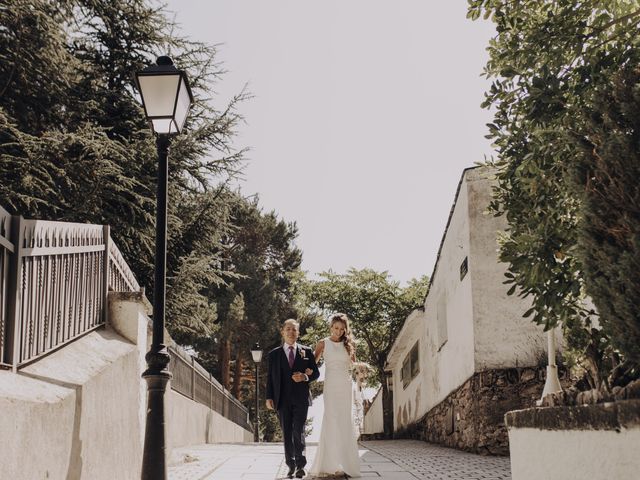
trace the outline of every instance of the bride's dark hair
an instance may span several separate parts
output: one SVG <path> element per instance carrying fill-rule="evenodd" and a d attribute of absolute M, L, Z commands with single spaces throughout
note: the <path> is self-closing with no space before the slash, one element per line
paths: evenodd
<path fill-rule="evenodd" d="M 330 316 L 330 327 L 332 327 L 335 323 L 340 322 L 343 324 L 345 330 L 342 338 L 342 342 L 344 345 L 347 352 L 350 357 L 355 353 L 355 343 L 351 331 L 348 318 L 346 314 L 342 313 L 338 313 Z"/>

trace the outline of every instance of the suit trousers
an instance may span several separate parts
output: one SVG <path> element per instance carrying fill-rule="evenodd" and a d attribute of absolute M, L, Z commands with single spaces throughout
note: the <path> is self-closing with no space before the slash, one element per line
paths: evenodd
<path fill-rule="evenodd" d="M 278 410 L 278 415 L 283 435 L 283 440 L 285 452 L 285 458 L 287 465 L 291 468 L 303 468 L 307 462 L 305 455 L 305 450 L 306 446 L 305 442 L 304 429 L 307 417 L 308 408 L 308 404 L 291 403 L 285 400 Z"/>

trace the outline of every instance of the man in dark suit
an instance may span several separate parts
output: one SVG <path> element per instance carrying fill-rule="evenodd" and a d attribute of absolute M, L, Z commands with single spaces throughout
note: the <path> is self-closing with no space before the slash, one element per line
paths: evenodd
<path fill-rule="evenodd" d="M 277 411 L 283 435 L 286 462 L 289 468 L 288 477 L 304 478 L 305 474 L 304 468 L 306 464 L 304 429 L 307 417 L 308 408 L 311 404 L 311 397 L 308 383 L 318 378 L 319 372 L 316 364 L 313 349 L 296 343 L 299 336 L 299 323 L 293 319 L 289 319 L 284 322 L 281 332 L 285 344 L 270 351 L 268 355 L 268 370 L 266 399 L 266 407 Z M 308 369 L 313 372 L 308 375 L 304 372 Z"/>

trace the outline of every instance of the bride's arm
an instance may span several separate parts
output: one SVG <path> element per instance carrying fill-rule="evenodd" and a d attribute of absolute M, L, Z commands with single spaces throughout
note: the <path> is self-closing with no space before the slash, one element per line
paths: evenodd
<path fill-rule="evenodd" d="M 314 356 L 315 363 L 317 364 L 317 363 L 321 357 L 324 349 L 324 341 L 320 340 L 317 344 L 315 349 Z M 312 374 L 313 370 L 309 368 L 308 367 L 305 371 L 305 372 L 308 376 Z"/>
<path fill-rule="evenodd" d="M 316 363 L 319 361 L 322 356 L 324 348 L 324 340 L 320 340 L 317 344 L 315 350 L 314 355 Z"/>

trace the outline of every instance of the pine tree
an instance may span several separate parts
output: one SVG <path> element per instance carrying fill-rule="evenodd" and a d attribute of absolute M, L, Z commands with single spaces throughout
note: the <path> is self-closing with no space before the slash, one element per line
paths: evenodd
<path fill-rule="evenodd" d="M 626 375 L 630 378 L 640 377 L 640 267 L 640 187 L 638 183 L 640 174 L 640 68 L 629 67 L 621 70 L 612 80 L 609 88 L 601 92 L 594 101 L 594 108 L 586 128 L 586 135 L 577 137 L 576 141 L 582 148 L 583 154 L 572 172 L 577 194 L 581 197 L 582 213 L 579 223 L 579 254 L 583 263 L 587 292 L 598 309 L 602 325 L 611 336 L 613 345 L 620 354 L 618 361 L 626 361 L 626 365 L 615 372 L 619 375 Z"/>
<path fill-rule="evenodd" d="M 152 292 L 157 154 L 153 137 L 147 126 L 133 84 L 133 73 L 153 62 L 158 54 L 172 53 L 175 63 L 188 72 L 196 101 L 184 134 L 175 139 L 170 153 L 168 302 L 167 323 L 177 336 L 211 335 L 216 303 L 206 293 L 222 281 L 219 240 L 228 227 L 228 196 L 218 194 L 217 182 L 225 182 L 241 168 L 243 151 L 234 149 L 232 139 L 235 127 L 241 119 L 235 106 L 248 96 L 243 92 L 218 111 L 209 93 L 221 74 L 214 48 L 173 35 L 176 30 L 161 10 L 143 0 L 42 1 L 6 0 L 0 18 L 0 203 L 10 211 L 34 218 L 112 225 L 112 236 L 149 296 Z"/>
<path fill-rule="evenodd" d="M 611 365 L 612 343 L 607 318 L 598 316 L 586 300 L 588 294 L 599 295 L 591 284 L 609 267 L 599 262 L 615 260 L 611 252 L 600 258 L 584 252 L 583 241 L 595 248 L 594 241 L 581 238 L 586 232 L 586 222 L 595 221 L 593 205 L 585 207 L 581 203 L 593 196 L 583 190 L 593 188 L 586 173 L 593 167 L 584 162 L 584 146 L 593 130 L 591 119 L 598 98 L 609 96 L 621 67 L 635 69 L 640 63 L 638 29 L 640 25 L 640 2 L 630 2 L 587 0 L 578 2 L 483 0 L 469 0 L 468 18 L 490 18 L 496 25 L 496 34 L 487 47 L 490 57 L 483 73 L 493 81 L 482 106 L 493 108 L 494 116 L 487 137 L 493 141 L 498 157 L 490 163 L 496 168 L 496 185 L 490 209 L 495 215 L 504 215 L 509 225 L 501 238 L 500 259 L 509 265 L 505 283 L 512 285 L 507 293 L 531 298 L 532 308 L 523 314 L 547 329 L 561 324 L 567 341 L 566 353 L 588 370 L 592 386 L 600 386 L 607 376 Z M 597 228 L 600 235 L 611 236 L 609 240 L 600 239 L 603 248 L 608 242 L 615 243 L 616 232 Z M 597 145 L 600 150 L 609 150 L 607 133 Z M 576 169 L 583 169 L 576 184 Z"/>

